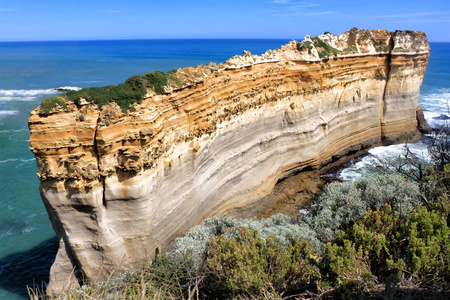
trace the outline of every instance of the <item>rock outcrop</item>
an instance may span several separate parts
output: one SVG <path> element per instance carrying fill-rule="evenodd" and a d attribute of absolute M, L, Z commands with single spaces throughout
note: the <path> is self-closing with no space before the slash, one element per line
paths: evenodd
<path fill-rule="evenodd" d="M 413 138 L 418 136 L 416 113 L 421 85 L 429 55 L 429 47 L 424 33 L 408 31 L 362 30 L 354 29 L 336 36 L 329 33 L 313 38 L 308 36 L 300 43 L 293 41 L 282 47 L 259 56 L 246 52 L 219 65 L 210 65 L 181 69 L 175 73 L 181 82 L 166 85 L 164 94 L 156 94 L 150 89 L 141 104 L 134 104 L 126 115 L 115 103 L 99 108 L 88 101 L 67 102 L 67 108 L 59 107 L 47 115 L 40 114 L 38 108 L 32 111 L 29 121 L 31 150 L 36 156 L 41 195 L 60 243 L 60 248 L 52 268 L 48 292 L 54 294 L 75 287 L 84 280 L 101 280 L 114 271 L 134 268 L 153 258 L 156 249 L 167 248 L 174 239 L 209 216 L 243 216 L 256 211 L 278 180 L 305 169 L 317 169 L 350 152 L 374 145 Z"/>

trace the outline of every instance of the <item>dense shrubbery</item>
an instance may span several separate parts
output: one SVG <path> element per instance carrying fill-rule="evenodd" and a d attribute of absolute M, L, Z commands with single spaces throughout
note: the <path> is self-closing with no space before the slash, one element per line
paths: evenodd
<path fill-rule="evenodd" d="M 64 104 L 62 97 L 74 103 L 78 103 L 80 99 L 85 99 L 97 105 L 101 108 L 111 102 L 117 103 L 121 108 L 123 112 L 127 112 L 133 103 L 141 103 L 144 97 L 147 92 L 147 88 L 151 89 L 158 94 L 165 92 L 164 87 L 171 83 L 179 87 L 183 86 L 182 82 L 175 74 L 176 70 L 173 70 L 166 73 L 159 71 L 148 73 L 141 76 L 135 75 L 128 79 L 123 83 L 117 85 L 113 85 L 102 87 L 93 87 L 87 88 L 77 91 L 70 91 L 57 97 L 48 98 L 43 100 L 41 104 L 41 113 L 48 114 L 54 106 L 50 107 L 49 104 L 54 103 L 56 98 L 61 100 Z"/>
<path fill-rule="evenodd" d="M 405 216 L 415 207 L 421 203 L 419 184 L 407 180 L 401 176 L 393 174 L 380 175 L 382 176 L 365 178 L 348 184 L 334 183 L 327 185 L 323 193 L 319 198 L 317 206 L 312 210 L 311 215 L 304 219 L 310 226 L 320 243 L 326 243 L 331 240 L 337 235 L 338 231 L 344 229 L 353 222 L 362 219 L 368 208 L 374 209 L 383 205 L 388 204 L 392 206 L 396 214 Z"/>
<path fill-rule="evenodd" d="M 385 280 L 389 275 L 405 272 L 419 281 L 427 277 L 438 277 L 445 278 L 449 276 L 450 250 L 450 230 L 445 220 L 433 211 L 429 211 L 423 207 L 419 207 L 414 210 L 406 217 L 395 215 L 390 205 L 386 205 L 374 211 L 369 211 L 362 221 L 357 222 L 345 231 L 341 231 L 335 240 L 324 247 L 322 264 L 328 275 L 337 284 L 350 280 L 361 280 L 361 278 L 370 278 L 374 275 L 380 280 Z"/>
<path fill-rule="evenodd" d="M 208 271 L 212 274 L 206 282 L 208 289 L 216 293 L 210 297 L 222 299 L 239 295 L 262 295 L 265 290 L 278 293 L 282 293 L 294 285 L 307 285 L 320 278 L 320 272 L 314 254 L 314 249 L 305 241 L 294 239 L 286 246 L 281 246 L 274 241 L 274 236 L 269 236 L 265 241 L 259 237 L 258 233 L 245 227 L 240 227 L 236 236 L 231 236 L 228 231 L 223 235 L 212 238 L 205 254 Z"/>
<path fill-rule="evenodd" d="M 48 114 L 52 111 L 59 106 L 65 108 L 67 107 L 65 101 L 60 97 L 52 97 L 43 100 L 40 106 L 40 111 L 38 111 L 42 114 Z"/>
<path fill-rule="evenodd" d="M 302 218 L 294 217 L 278 214 L 266 219 L 257 220 L 253 219 L 247 219 L 219 218 L 215 217 L 205 220 L 203 224 L 190 229 L 186 235 L 177 239 L 170 255 L 177 256 L 183 256 L 190 252 L 194 262 L 202 261 L 202 256 L 211 237 L 222 235 L 227 229 L 230 235 L 236 236 L 240 227 L 247 227 L 251 230 L 257 230 L 261 238 L 265 240 L 270 236 L 274 236 L 274 241 L 281 246 L 287 246 L 292 239 L 308 240 L 310 245 L 319 251 L 325 243 L 329 242 L 337 235 L 338 231 L 347 228 L 352 222 L 362 219 L 368 208 L 374 209 L 385 204 L 392 205 L 396 214 L 401 215 L 407 214 L 416 206 L 420 204 L 420 192 L 418 184 L 409 181 L 398 175 L 388 174 L 359 180 L 353 183 L 344 184 L 336 183 L 328 185 L 320 197 L 310 215 Z"/>
<path fill-rule="evenodd" d="M 125 113 L 133 103 L 140 103 L 146 93 L 145 81 L 139 76 L 133 76 L 121 84 L 102 87 L 97 87 L 87 88 L 77 91 L 68 91 L 65 95 L 69 101 L 76 103 L 82 98 L 97 104 L 100 108 L 110 102 L 116 102 Z"/>

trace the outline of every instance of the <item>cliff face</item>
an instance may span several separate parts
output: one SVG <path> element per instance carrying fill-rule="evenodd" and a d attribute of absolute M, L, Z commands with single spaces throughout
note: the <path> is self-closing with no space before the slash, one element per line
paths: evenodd
<path fill-rule="evenodd" d="M 278 180 L 298 170 L 319 168 L 347 152 L 388 141 L 396 141 L 415 136 L 417 132 L 416 111 L 420 88 L 427 64 L 429 47 L 424 33 L 418 32 L 361 31 L 354 29 L 336 36 L 327 34 L 314 38 L 306 37 L 302 44 L 294 41 L 278 49 L 257 57 L 248 53 L 234 57 L 223 64 L 180 69 L 176 73 L 182 84 L 166 86 L 166 93 L 157 95 L 150 90 L 141 104 L 134 104 L 132 111 L 125 115 L 115 103 L 98 110 L 97 106 L 81 101 L 77 104 L 68 102 L 66 109 L 60 108 L 48 115 L 39 115 L 39 109 L 34 110 L 29 120 L 31 149 L 36 157 L 41 182 L 40 192 L 60 242 L 60 248 L 51 270 L 49 292 L 55 294 L 75 286 L 83 279 L 98 280 L 115 271 L 137 267 L 154 257 L 155 250 L 165 248 L 179 235 L 213 215 L 244 216 L 262 204 L 258 201 L 269 194 Z"/>

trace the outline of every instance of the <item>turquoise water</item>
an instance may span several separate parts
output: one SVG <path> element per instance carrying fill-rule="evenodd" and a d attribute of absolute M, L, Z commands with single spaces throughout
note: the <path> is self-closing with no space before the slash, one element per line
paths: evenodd
<path fill-rule="evenodd" d="M 40 284 L 48 278 L 49 269 L 56 254 L 57 246 L 54 233 L 39 195 L 37 173 L 33 154 L 29 150 L 27 120 L 31 109 L 39 105 L 43 98 L 59 93 L 53 89 L 64 86 L 77 87 L 100 86 L 120 83 L 133 75 L 158 70 L 166 71 L 180 67 L 193 66 L 210 62 L 220 63 L 237 54 L 241 54 L 244 49 L 260 55 L 268 49 L 276 49 L 289 40 L 140 40 L 138 41 L 100 41 L 0 43 L 0 228 L 0 299 L 25 299 L 27 295 L 26 285 Z M 421 103 L 425 107 L 427 119 L 437 127 L 448 116 L 447 105 L 450 95 L 450 44 L 432 43 L 431 58 L 422 90 Z"/>
<path fill-rule="evenodd" d="M 0 299 L 25 299 L 27 295 L 26 285 L 40 284 L 48 279 L 49 269 L 56 254 L 57 245 L 54 233 L 39 194 L 34 156 L 29 150 L 27 121 L 30 110 L 39 105 L 42 99 L 59 93 L 53 89 L 64 86 L 77 87 L 101 86 L 121 83 L 133 75 L 157 70 L 168 71 L 179 67 L 194 66 L 211 62 L 220 63 L 235 55 L 241 54 L 244 49 L 260 55 L 268 49 L 275 49 L 288 42 L 288 40 L 137 40 L 133 41 L 105 41 L 0 43 L 0 213 Z"/>

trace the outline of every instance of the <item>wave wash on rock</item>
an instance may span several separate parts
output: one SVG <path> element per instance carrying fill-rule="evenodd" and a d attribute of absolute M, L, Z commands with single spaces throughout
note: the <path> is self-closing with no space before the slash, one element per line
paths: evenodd
<path fill-rule="evenodd" d="M 370 146 L 418 137 L 416 113 L 421 85 L 429 57 L 429 47 L 425 33 L 412 31 L 360 30 L 356 28 L 339 35 L 326 34 L 312 38 L 308 36 L 300 43 L 295 41 L 259 56 L 246 52 L 221 64 L 180 69 L 175 72 L 176 85 L 170 80 L 159 95 L 149 87 L 142 101 L 132 104 L 127 114 L 113 101 L 99 109 L 93 99 L 65 100 L 66 107 L 58 106 L 44 116 L 37 107 L 32 111 L 29 121 L 31 150 L 35 154 L 39 172 L 41 195 L 61 245 L 51 271 L 48 293 L 55 295 L 84 282 L 91 282 L 105 279 L 111 272 L 135 268 L 154 257 L 155 251 L 169 247 L 176 237 L 211 216 L 250 216 L 263 206 L 262 199 L 270 193 L 277 181 L 304 169 L 318 169 L 344 155 Z"/>

